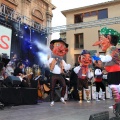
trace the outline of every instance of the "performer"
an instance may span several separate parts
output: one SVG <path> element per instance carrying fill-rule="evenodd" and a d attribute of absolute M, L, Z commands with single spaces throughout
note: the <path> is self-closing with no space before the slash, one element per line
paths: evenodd
<path fill-rule="evenodd" d="M 74 98 L 74 100 L 79 100 L 79 98 L 77 86 L 77 81 L 78 77 L 76 73 L 74 72 L 74 68 L 80 65 L 77 63 L 76 62 L 74 66 L 71 70 L 70 79 L 70 93 L 69 91 L 70 95 L 70 98 Z"/>
<path fill-rule="evenodd" d="M 100 87 L 102 90 L 102 100 L 105 100 L 105 86 L 102 81 L 103 77 L 103 73 L 102 62 L 99 57 L 95 56 L 92 57 L 93 59 L 94 73 L 94 77 L 96 88 L 96 101 L 101 101 L 97 98 L 99 98 Z"/>
<path fill-rule="evenodd" d="M 62 88 L 61 93 L 61 102 L 65 104 L 66 103 L 64 99 L 64 97 L 66 89 L 66 85 L 65 80 L 62 75 L 63 73 L 64 75 L 64 72 L 70 69 L 71 65 L 66 63 L 63 59 L 63 56 L 66 55 L 67 51 L 68 53 L 68 44 L 64 42 L 61 38 L 53 40 L 50 43 L 50 48 L 52 52 L 52 54 L 48 61 L 48 63 L 50 70 L 51 74 L 50 72 L 51 76 L 50 74 L 50 86 L 51 90 L 50 92 L 51 102 L 50 106 L 53 106 L 54 104 L 54 96 L 55 86 L 57 82 L 59 82 Z"/>
<path fill-rule="evenodd" d="M 92 70 L 89 68 L 88 67 L 92 62 L 92 60 L 90 54 L 87 50 L 83 50 L 79 57 L 78 56 L 78 60 L 80 65 L 74 68 L 74 72 L 77 74 L 78 78 L 78 83 L 77 81 L 78 89 L 79 99 L 80 99 L 79 103 L 82 103 L 82 92 L 84 86 L 86 92 L 86 96 L 87 102 L 90 102 L 90 98 L 89 97 L 90 91 L 88 87 L 88 77 L 90 80 L 93 76 Z"/>
<path fill-rule="evenodd" d="M 24 64 L 21 62 L 20 61 L 17 65 L 17 66 L 14 70 L 14 76 L 16 76 L 20 78 L 21 82 L 21 87 L 29 87 L 29 86 L 26 80 L 24 73 L 23 74 Z"/>
<path fill-rule="evenodd" d="M 108 78 L 108 83 L 112 91 L 114 100 L 116 101 L 114 102 L 120 102 L 119 87 L 120 89 L 119 83 L 120 85 L 120 54 L 117 48 L 116 47 L 117 44 L 120 39 L 120 32 L 119 34 L 116 30 L 109 28 L 108 28 L 105 27 L 100 30 L 101 37 L 100 35 L 100 40 L 94 43 L 93 46 L 95 46 L 100 45 L 100 46 L 102 50 L 103 51 L 107 53 L 104 55 L 99 55 L 98 53 L 98 55 L 101 59 L 102 62 L 105 63 L 105 69 L 108 73 L 107 80 Z"/>

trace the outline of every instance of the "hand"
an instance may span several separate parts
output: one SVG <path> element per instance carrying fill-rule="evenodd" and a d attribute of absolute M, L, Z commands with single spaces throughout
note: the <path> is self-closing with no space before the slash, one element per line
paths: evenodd
<path fill-rule="evenodd" d="M 58 61 L 58 58 L 55 58 L 56 61 Z"/>
<path fill-rule="evenodd" d="M 105 70 L 102 71 L 103 74 L 107 74 L 107 71 Z"/>

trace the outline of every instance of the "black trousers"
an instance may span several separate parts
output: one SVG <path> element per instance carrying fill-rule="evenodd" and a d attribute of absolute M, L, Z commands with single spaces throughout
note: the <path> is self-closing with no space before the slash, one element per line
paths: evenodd
<path fill-rule="evenodd" d="M 51 73 L 50 80 L 50 100 L 53 101 L 54 101 L 54 96 L 56 84 L 59 83 L 62 88 L 61 93 L 61 97 L 64 97 L 66 90 L 66 85 L 65 80 L 61 74 L 55 74 Z"/>
<path fill-rule="evenodd" d="M 103 83 L 101 82 L 95 82 L 96 86 L 96 92 L 99 92 L 101 87 L 103 93 L 104 91 L 105 93 L 105 87 Z"/>
<path fill-rule="evenodd" d="M 78 78 L 78 82 L 77 80 L 78 86 L 78 90 L 83 90 L 83 88 L 88 89 L 88 82 L 87 78 L 85 79 Z"/>

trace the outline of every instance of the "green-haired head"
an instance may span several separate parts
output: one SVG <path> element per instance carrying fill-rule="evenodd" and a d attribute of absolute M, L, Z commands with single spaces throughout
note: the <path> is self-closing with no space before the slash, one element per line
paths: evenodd
<path fill-rule="evenodd" d="M 111 28 L 109 28 L 105 27 L 101 29 L 100 32 L 101 35 L 106 35 L 117 36 L 118 38 L 118 43 L 120 43 L 120 33 L 115 30 Z"/>

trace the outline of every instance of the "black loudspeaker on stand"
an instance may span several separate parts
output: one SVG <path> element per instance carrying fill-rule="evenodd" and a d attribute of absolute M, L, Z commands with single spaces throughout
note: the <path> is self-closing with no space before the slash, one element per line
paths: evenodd
<path fill-rule="evenodd" d="M 9 76 L 5 79 L 3 84 L 7 87 L 18 87 L 21 83 L 21 81 L 19 77 L 13 76 Z"/>

